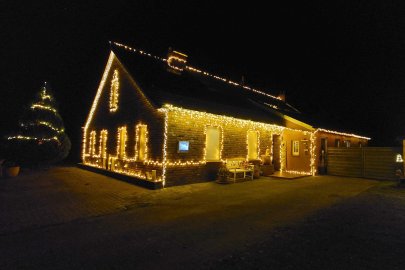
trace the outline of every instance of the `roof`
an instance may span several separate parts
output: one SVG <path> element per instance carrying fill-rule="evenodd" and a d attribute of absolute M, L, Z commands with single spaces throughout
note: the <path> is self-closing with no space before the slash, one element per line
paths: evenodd
<path fill-rule="evenodd" d="M 221 115 L 225 115 L 248 120 L 264 122 L 271 124 L 285 125 L 287 119 L 286 115 L 304 122 L 301 114 L 292 106 L 276 97 L 264 92 L 250 87 L 200 70 L 190 66 L 186 66 L 183 71 L 178 73 L 172 72 L 165 59 L 147 53 L 118 43 L 111 43 L 111 49 L 133 78 L 140 87 L 146 96 L 158 107 L 168 104 L 193 110 L 202 111 Z"/>

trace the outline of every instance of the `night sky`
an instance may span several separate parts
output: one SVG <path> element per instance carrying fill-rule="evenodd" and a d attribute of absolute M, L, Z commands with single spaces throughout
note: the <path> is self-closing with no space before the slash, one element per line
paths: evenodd
<path fill-rule="evenodd" d="M 49 82 L 56 97 L 67 131 L 73 142 L 72 159 L 79 157 L 81 130 L 86 118 L 107 60 L 110 40 L 121 42 L 159 56 L 166 56 L 168 46 L 188 54 L 190 65 L 239 81 L 243 75 L 248 84 L 276 95 L 282 90 L 286 92 L 287 101 L 309 116 L 317 119 L 324 127 L 372 137 L 372 145 L 389 146 L 397 144 L 396 138 L 405 134 L 405 1 L 335 1 L 303 2 L 298 4 L 279 1 L 265 5 L 248 1 L 237 4 L 233 1 L 228 5 L 218 5 L 217 1 L 189 1 L 185 2 L 159 1 L 133 1 L 110 1 L 106 4 L 88 1 L 31 1 L 12 1 L 0 3 L 1 41 L 1 115 L 0 130 L 1 135 L 11 132 L 16 126 L 23 107 L 29 103 L 45 81 Z"/>

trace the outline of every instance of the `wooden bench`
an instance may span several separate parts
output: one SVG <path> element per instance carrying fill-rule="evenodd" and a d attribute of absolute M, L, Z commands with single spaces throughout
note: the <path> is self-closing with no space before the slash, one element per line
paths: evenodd
<path fill-rule="evenodd" d="M 237 179 L 246 179 L 247 176 L 253 180 L 254 172 L 254 165 L 251 165 L 247 163 L 245 159 L 241 158 L 236 158 L 234 159 L 230 159 L 226 160 L 226 166 L 230 174 L 234 175 L 233 176 L 232 178 L 235 183 Z M 237 175 L 243 175 L 243 177 L 237 177 Z"/>

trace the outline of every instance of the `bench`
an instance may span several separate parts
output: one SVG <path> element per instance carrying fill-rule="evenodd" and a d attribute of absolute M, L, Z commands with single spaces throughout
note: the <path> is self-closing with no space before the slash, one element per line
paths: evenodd
<path fill-rule="evenodd" d="M 253 181 L 254 171 L 254 165 L 251 165 L 247 163 L 245 159 L 241 158 L 236 158 L 234 159 L 230 159 L 226 160 L 226 166 L 230 174 L 234 175 L 233 176 L 232 178 L 235 183 L 237 179 L 245 179 L 248 175 Z M 239 177 L 237 178 L 237 175 L 243 175 L 243 177 Z"/>

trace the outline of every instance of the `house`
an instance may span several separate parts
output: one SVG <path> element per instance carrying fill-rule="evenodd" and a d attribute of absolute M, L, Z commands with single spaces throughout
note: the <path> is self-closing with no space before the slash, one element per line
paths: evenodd
<path fill-rule="evenodd" d="M 175 51 L 169 51 L 167 58 L 158 57 L 145 52 L 113 41 L 111 51 L 92 106 L 83 130 L 82 161 L 83 165 L 120 175 L 127 175 L 147 182 L 160 183 L 160 186 L 171 186 L 215 179 L 219 167 L 229 159 L 240 158 L 257 163 L 265 157 L 269 157 L 275 169 L 285 172 L 313 175 L 321 164 L 320 151 L 335 141 L 342 145 L 366 145 L 368 138 L 355 135 L 315 128 L 301 120 L 299 111 L 284 100 L 283 96 L 274 96 L 240 82 L 230 80 L 190 66 L 186 55 Z"/>

